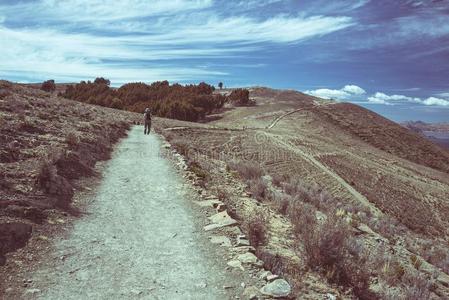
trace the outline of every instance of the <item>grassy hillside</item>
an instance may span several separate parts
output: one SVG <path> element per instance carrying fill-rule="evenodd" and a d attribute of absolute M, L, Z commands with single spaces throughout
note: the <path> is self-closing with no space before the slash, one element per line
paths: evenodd
<path fill-rule="evenodd" d="M 94 176 L 94 166 L 97 161 L 108 159 L 114 144 L 122 137 L 133 122 L 140 121 L 140 115 L 122 111 L 83 104 L 65 99 L 29 86 L 14 84 L 0 80 L 0 252 L 0 263 L 5 264 L 5 254 L 25 245 L 29 238 L 36 239 L 36 233 L 43 227 L 55 222 L 62 213 L 75 213 L 70 206 L 75 189 L 79 188 L 76 183 L 79 178 Z"/>
<path fill-rule="evenodd" d="M 327 283 L 342 287 L 340 297 L 347 298 L 349 293 L 363 299 L 420 299 L 449 297 L 449 217 L 449 185 L 447 152 L 424 138 L 370 111 L 351 104 L 340 104 L 291 91 L 280 91 L 263 88 L 251 89 L 250 98 L 256 102 L 255 106 L 227 110 L 206 126 L 174 121 L 160 124 L 162 132 L 180 152 L 188 157 L 191 171 L 198 177 L 198 184 L 225 201 L 245 227 L 257 247 L 257 253 L 265 262 L 267 267 L 289 278 L 294 283 L 296 291 L 306 299 L 324 298 Z"/>

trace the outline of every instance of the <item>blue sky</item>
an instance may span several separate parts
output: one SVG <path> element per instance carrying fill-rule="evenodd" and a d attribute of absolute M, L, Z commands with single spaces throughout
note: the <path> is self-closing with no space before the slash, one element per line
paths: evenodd
<path fill-rule="evenodd" d="M 0 77 L 13 81 L 34 82 L 52 78 L 59 82 L 69 82 L 92 79 L 100 75 L 109 78 L 115 86 L 132 81 L 152 82 L 158 80 L 185 83 L 204 81 L 215 84 L 220 80 L 230 87 L 259 85 L 300 90 L 313 95 L 357 103 L 395 120 L 449 121 L 449 0 L 355 0 L 351 1 L 313 0 L 249 0 L 245 1 L 205 0 L 131 0 L 113 1 L 91 0 L 34 0 L 18 1 L 0 0 Z"/>

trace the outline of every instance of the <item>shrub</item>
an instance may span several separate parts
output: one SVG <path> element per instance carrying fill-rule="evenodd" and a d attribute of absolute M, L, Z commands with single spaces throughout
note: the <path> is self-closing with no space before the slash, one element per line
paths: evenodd
<path fill-rule="evenodd" d="M 248 228 L 248 237 L 250 242 L 252 246 L 257 247 L 266 243 L 267 237 L 267 232 L 266 225 L 268 221 L 268 217 L 262 209 L 259 209 L 254 211 L 247 224 Z"/>
<path fill-rule="evenodd" d="M 268 198 L 269 198 L 269 191 L 267 185 L 264 181 L 264 180 L 259 177 L 260 178 L 250 180 L 248 181 L 249 189 L 250 192 L 255 199 L 262 202 Z"/>
<path fill-rule="evenodd" d="M 56 88 L 55 81 L 53 80 L 46 80 L 48 81 L 44 81 L 41 86 L 41 90 L 48 92 L 52 92 L 56 90 Z"/>
<path fill-rule="evenodd" d="M 71 149 L 77 148 L 75 147 L 80 143 L 79 138 L 75 132 L 70 132 L 66 137 L 66 142 Z"/>
<path fill-rule="evenodd" d="M 229 169 L 237 171 L 242 178 L 246 180 L 251 180 L 258 179 L 262 177 L 264 173 L 262 169 L 259 164 L 256 163 L 251 161 L 229 161 L 228 164 Z"/>
<path fill-rule="evenodd" d="M 272 182 L 275 186 L 280 187 L 282 187 L 282 185 L 284 182 L 288 182 L 290 179 L 289 175 L 285 174 L 274 174 L 272 177 Z"/>
<path fill-rule="evenodd" d="M 431 293 L 431 289 L 433 282 L 422 275 L 416 272 L 405 272 L 403 280 L 402 285 L 405 291 L 405 299 L 410 300 L 415 300 L 430 299 Z"/>
<path fill-rule="evenodd" d="M 246 89 L 236 89 L 231 92 L 232 93 L 228 96 L 228 100 L 236 106 L 245 106 L 254 105 L 254 102 L 250 101 L 249 96 L 249 91 Z"/>

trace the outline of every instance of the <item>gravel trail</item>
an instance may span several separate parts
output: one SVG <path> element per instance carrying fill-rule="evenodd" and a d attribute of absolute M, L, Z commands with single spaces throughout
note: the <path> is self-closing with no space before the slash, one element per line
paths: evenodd
<path fill-rule="evenodd" d="M 198 225 L 188 199 L 188 192 L 180 177 L 174 170 L 170 163 L 159 155 L 160 141 L 154 134 L 144 137 L 142 127 L 135 126 L 117 147 L 111 160 L 106 164 L 101 183 L 91 203 L 87 208 L 87 215 L 76 221 L 69 234 L 56 240 L 54 252 L 48 262 L 43 263 L 31 277 L 33 281 L 33 287 L 40 290 L 28 289 L 22 298 L 51 299 L 224 299 L 230 298 L 229 291 L 222 287 L 237 278 L 227 278 L 226 272 L 214 262 L 210 252 L 205 249 L 204 234 Z"/>

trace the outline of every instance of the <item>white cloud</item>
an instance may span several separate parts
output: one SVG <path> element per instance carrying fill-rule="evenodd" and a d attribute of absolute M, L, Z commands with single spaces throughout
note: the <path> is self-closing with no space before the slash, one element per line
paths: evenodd
<path fill-rule="evenodd" d="M 432 105 L 445 106 L 449 106 L 449 101 L 439 98 L 434 97 L 430 97 L 420 102 L 423 103 L 425 105 Z"/>
<path fill-rule="evenodd" d="M 384 100 L 382 101 L 405 101 L 414 102 L 418 102 L 421 100 L 418 98 L 414 98 L 403 95 L 388 95 L 381 92 L 377 92 L 372 96 L 367 99 L 372 102 Z"/>
<path fill-rule="evenodd" d="M 366 93 L 366 91 L 362 88 L 358 86 L 354 85 L 347 85 L 341 90 L 347 92 L 351 94 L 357 95 L 361 95 Z"/>
<path fill-rule="evenodd" d="M 133 18 L 138 18 L 161 15 L 172 15 L 177 13 L 210 7 L 214 2 L 211 0 L 173 0 L 169 1 L 163 0 L 131 0 L 115 1 L 93 0 L 39 0 L 32 2 L 19 2 L 14 5 L 0 5 L 0 10 L 5 12 L 6 15 L 12 16 L 16 19 L 25 19 L 30 21 L 47 23 L 49 21 L 61 21 L 73 23 L 86 22 L 111 21 Z"/>
<path fill-rule="evenodd" d="M 358 86 L 354 85 L 347 85 L 340 89 L 327 89 L 327 88 L 312 90 L 305 91 L 305 93 L 314 96 L 326 99 L 347 100 L 348 100 L 356 96 L 362 95 L 366 93 L 366 91 L 362 88 Z"/>
<path fill-rule="evenodd" d="M 352 19 L 348 17 L 298 16 L 277 15 L 263 19 L 252 18 L 245 15 L 229 17 L 218 16 L 208 8 L 213 4 L 212 0 L 195 0 L 155 1 L 133 0 L 108 2 L 97 0 L 67 0 L 63 1 L 49 0 L 43 0 L 35 2 L 24 2 L 14 5 L 0 5 L 0 11 L 5 12 L 7 16 L 14 16 L 15 20 L 26 20 L 28 26 L 8 28 L 8 17 L 5 24 L 0 24 L 0 44 L 9 46 L 0 48 L 0 76 L 22 75 L 27 73 L 34 74 L 39 78 L 54 77 L 57 81 L 66 78 L 80 79 L 101 74 L 113 80 L 122 80 L 125 75 L 131 80 L 140 80 L 144 81 L 158 79 L 187 80 L 205 76 L 226 75 L 226 73 L 209 68 L 204 68 L 199 59 L 214 57 L 233 57 L 260 50 L 268 43 L 297 43 L 304 40 L 328 34 L 353 25 Z M 193 67 L 179 67 L 175 60 L 198 59 L 198 64 L 190 62 Z M 145 69 L 140 61 L 146 61 Z M 167 64 L 171 66 L 161 66 L 161 62 Z"/>
<path fill-rule="evenodd" d="M 416 103 L 425 105 L 430 106 L 449 106 L 449 101 L 440 98 L 432 97 L 427 98 L 423 99 L 416 97 L 411 97 L 403 95 L 388 95 L 380 92 L 376 92 L 373 96 L 368 97 L 367 100 L 372 103 L 383 104 L 390 104 L 393 102 L 397 102 Z"/>
<path fill-rule="evenodd" d="M 430 106 L 449 106 L 449 100 L 447 100 L 435 97 L 431 97 L 424 99 L 395 94 L 391 95 L 380 92 L 378 92 L 364 99 L 360 97 L 366 94 L 366 91 L 361 87 L 354 85 L 347 85 L 340 89 L 329 89 L 325 88 L 305 91 L 304 93 L 314 96 L 326 99 L 345 100 L 355 102 L 366 101 L 372 104 L 393 105 L 393 103 L 415 103 Z"/>

